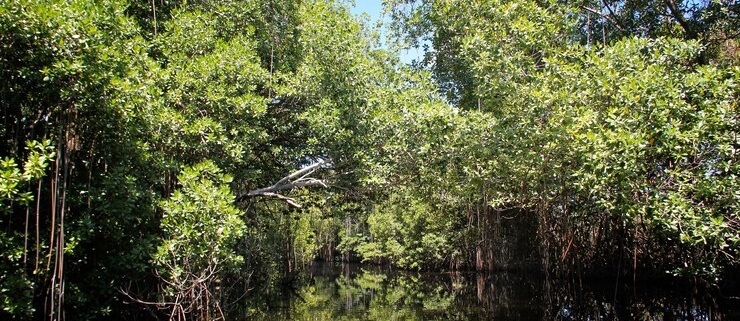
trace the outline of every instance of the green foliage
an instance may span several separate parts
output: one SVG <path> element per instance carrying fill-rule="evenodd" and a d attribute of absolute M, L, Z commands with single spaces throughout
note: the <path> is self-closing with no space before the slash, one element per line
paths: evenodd
<path fill-rule="evenodd" d="M 463 108 L 496 111 L 507 108 L 509 99 L 517 95 L 517 85 L 530 81 L 533 72 L 542 67 L 543 60 L 559 51 L 567 41 L 575 26 L 568 3 L 550 1 L 475 1 L 434 0 L 430 1 L 392 1 L 387 5 L 392 9 L 395 25 L 412 38 L 421 38 L 425 41 L 431 42 L 432 46 L 425 48 L 426 56 L 424 65 L 431 65 L 432 72 L 447 100 Z"/>
<path fill-rule="evenodd" d="M 738 205 L 733 191 L 737 189 L 733 179 L 737 157 L 734 153 L 736 124 L 737 71 L 719 69 L 709 66 L 696 66 L 693 62 L 700 50 L 696 44 L 666 39 L 653 41 L 626 40 L 567 64 L 556 63 L 546 77 L 547 92 L 562 91 L 558 98 L 561 110 L 555 112 L 551 122 L 568 124 L 567 130 L 572 136 L 566 142 L 574 156 L 566 158 L 577 167 L 568 172 L 576 193 L 593 204 L 588 210 L 592 214 L 594 210 L 619 216 L 627 224 L 637 226 L 644 224 L 667 241 L 675 241 L 713 253 L 706 257 L 697 253 L 691 264 L 714 266 L 716 260 L 726 259 L 725 255 L 735 251 L 738 244 L 731 227 L 723 223 L 738 220 L 734 209 Z M 588 215 L 577 211 L 572 215 Z"/>
<path fill-rule="evenodd" d="M 14 158 L 7 157 L 4 159 L 0 160 L 0 195 L 4 204 L 2 209 L 5 213 L 11 210 L 9 206 L 6 202 L 12 202 L 17 201 L 21 205 L 28 205 L 33 199 L 31 192 L 22 192 L 31 181 L 38 180 L 44 176 L 47 168 L 55 156 L 54 148 L 51 144 L 51 140 L 46 139 L 41 141 L 26 141 L 26 147 L 27 159 L 25 160 L 21 171 Z"/>
<path fill-rule="evenodd" d="M 22 238 L 18 235 L 9 234 L 4 231 L 0 231 L 0 253 L 2 253 L 2 257 L 0 257 L 0 268 L 4 272 L 0 277 L 0 300 L 3 312 L 8 314 L 15 319 L 27 319 L 31 317 L 36 309 L 33 304 L 33 293 L 35 286 L 33 279 L 24 272 L 24 251 Z"/>
<path fill-rule="evenodd" d="M 221 266 L 225 270 L 234 269 L 243 259 L 240 255 L 234 255 L 234 246 L 243 233 L 245 228 L 240 216 L 240 211 L 233 206 L 232 202 L 234 198 L 227 185 L 233 179 L 223 173 L 211 162 L 203 162 L 187 168 L 177 177 L 182 188 L 174 192 L 172 197 L 162 202 L 161 206 L 164 213 L 161 222 L 164 242 L 159 247 L 154 259 L 163 271 L 170 274 L 161 274 L 169 278 L 176 279 L 180 278 L 182 273 L 192 273 L 199 274 L 212 266 Z"/>
<path fill-rule="evenodd" d="M 492 5 L 473 2 L 421 1 L 415 7 L 402 2 L 390 2 L 398 29 L 410 38 L 425 37 L 434 44 L 426 58 L 448 100 L 459 105 L 463 112 L 429 107 L 425 103 L 400 117 L 382 119 L 381 123 L 394 134 L 384 138 L 382 156 L 371 182 L 420 191 L 423 200 L 445 210 L 459 213 L 483 203 L 498 211 L 519 208 L 537 215 L 544 261 L 565 261 L 597 268 L 623 259 L 616 245 L 632 247 L 634 258 L 643 255 L 657 264 L 650 264 L 651 268 L 682 269 L 688 266 L 693 273 L 717 276 L 718 266 L 734 265 L 737 250 L 734 172 L 737 129 L 737 69 L 705 64 L 704 48 L 697 42 L 662 38 L 651 40 L 629 38 L 596 48 L 579 46 L 575 18 L 581 10 L 561 2 L 498 2 Z M 575 239 L 581 250 L 571 252 L 568 244 Z M 461 227 L 454 215 L 448 215 L 450 225 Z"/>
<path fill-rule="evenodd" d="M 32 303 L 35 285 L 34 279 L 25 273 L 28 252 L 25 248 L 26 244 L 21 234 L 8 229 L 0 232 L 0 270 L 4 272 L 0 277 L 0 299 L 4 312 L 15 318 L 22 319 L 31 317 L 35 309 Z M 28 206 L 34 199 L 32 192 L 23 190 L 29 189 L 30 182 L 42 179 L 46 172 L 47 168 L 55 156 L 55 152 L 50 140 L 46 139 L 39 141 L 26 141 L 26 148 L 27 158 L 24 162 L 22 170 L 18 167 L 14 158 L 7 157 L 0 161 L 0 200 L 2 208 L 0 222 L 12 224 L 14 203 L 23 206 Z"/>
<path fill-rule="evenodd" d="M 342 250 L 355 250 L 366 258 L 417 270 L 459 260 L 471 263 L 502 240 L 493 215 L 514 208 L 536 216 L 543 257 L 596 268 L 631 254 L 657 262 L 653 267 L 696 275 L 718 276 L 723 267 L 736 265 L 738 238 L 737 131 L 739 72 L 732 57 L 737 7 L 723 2 L 678 3 L 685 22 L 663 1 L 641 1 L 617 6 L 617 2 L 509 1 L 389 1 L 397 33 L 418 44 L 430 41 L 426 59 L 414 68 L 401 66 L 392 53 L 376 48 L 378 33 L 351 16 L 344 1 L 101 1 L 11 0 L 0 4 L 0 144 L 0 185 L 2 233 L 0 292 L 6 317 L 40 317 L 38 302 L 64 301 L 67 318 L 100 318 L 119 310 L 136 319 L 142 311 L 121 303 L 120 291 L 146 301 L 157 293 L 155 269 L 170 299 L 187 292 L 187 282 L 212 291 L 222 279 L 232 278 L 244 292 L 260 281 L 271 285 L 320 253 L 330 258 L 338 241 Z M 280 191 L 305 205 L 301 210 L 290 209 L 278 200 L 258 197 L 234 204 L 233 195 L 271 185 L 291 171 L 317 159 L 328 161 L 322 172 L 334 189 L 318 193 L 312 189 Z M 206 311 L 184 306 L 179 311 L 191 317 L 215 317 L 218 305 L 205 305 Z M 616 9 L 611 27 L 604 19 L 589 18 L 586 8 Z M 238 302 L 243 292 L 223 295 Z M 631 38 L 642 31 L 653 40 Z M 694 41 L 659 37 L 669 35 Z"/>
<path fill-rule="evenodd" d="M 164 297 L 160 304 L 172 310 L 171 316 L 188 317 L 197 316 L 202 319 L 215 318 L 222 314 L 217 293 L 217 286 L 222 277 L 235 272 L 244 260 L 238 253 L 237 244 L 245 229 L 244 223 L 240 217 L 241 212 L 232 205 L 234 197 L 227 185 L 233 179 L 223 173 L 211 162 L 206 161 L 184 169 L 178 178 L 182 188 L 175 191 L 171 197 L 161 203 L 163 214 L 161 225 L 163 233 L 163 242 L 158 248 L 154 258 L 157 274 L 166 285 L 162 290 Z"/>
<path fill-rule="evenodd" d="M 402 194 L 393 194 L 382 203 L 377 204 L 367 218 L 369 235 L 359 236 L 362 238 L 356 250 L 367 261 L 377 259 L 388 258 L 392 264 L 405 268 L 420 269 L 425 267 L 434 262 L 443 262 L 450 252 L 449 221 L 440 216 L 440 212 L 435 210 L 429 205 L 407 193 L 399 192 Z"/>

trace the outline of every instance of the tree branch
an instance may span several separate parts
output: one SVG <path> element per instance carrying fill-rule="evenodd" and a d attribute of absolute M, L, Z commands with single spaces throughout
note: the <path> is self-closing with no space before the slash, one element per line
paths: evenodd
<path fill-rule="evenodd" d="M 688 39 L 697 39 L 697 34 L 691 27 L 680 9 L 677 5 L 674 0 L 668 0 L 667 5 L 672 15 L 683 29 Z"/>
<path fill-rule="evenodd" d="M 260 195 L 258 196 L 272 197 L 277 198 L 284 201 L 285 202 L 289 205 L 295 208 L 300 209 L 302 206 L 295 201 L 295 199 L 279 194 L 270 192 L 269 192 L 265 192 L 260 194 L 258 194 L 254 196 Z"/>
<path fill-rule="evenodd" d="M 618 17 L 614 12 L 611 7 L 607 2 L 606 0 L 602 0 L 602 4 L 606 7 L 612 20 L 612 22 L 620 31 L 624 31 L 624 28 L 621 22 L 618 21 Z"/>
<path fill-rule="evenodd" d="M 318 186 L 327 187 L 326 181 L 319 179 L 308 177 L 327 162 L 324 160 L 319 160 L 318 162 L 294 172 L 282 178 L 271 186 L 257 189 L 250 191 L 235 198 L 235 203 L 243 201 L 249 198 L 260 196 L 277 198 L 284 201 L 289 205 L 296 208 L 301 208 L 301 205 L 296 202 L 295 199 L 276 193 L 278 191 L 292 189 L 298 187 Z"/>
<path fill-rule="evenodd" d="M 624 31 L 624 29 L 621 25 L 621 24 L 617 22 L 613 16 L 600 12 L 599 11 L 592 8 L 586 7 L 588 6 L 583 6 L 583 9 L 598 15 L 604 18 L 608 21 L 614 26 L 621 31 Z"/>
<path fill-rule="evenodd" d="M 307 167 L 297 171 L 285 177 L 280 180 L 274 185 L 272 186 L 277 186 L 283 184 L 288 181 L 296 177 L 301 176 L 301 179 L 302 178 L 314 172 L 321 166 L 326 163 L 325 162 L 324 160 L 319 160 L 319 161 Z"/>

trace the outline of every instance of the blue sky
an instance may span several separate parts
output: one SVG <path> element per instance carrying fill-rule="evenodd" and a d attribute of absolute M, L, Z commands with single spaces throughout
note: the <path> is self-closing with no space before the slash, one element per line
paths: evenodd
<path fill-rule="evenodd" d="M 360 14 L 364 12 L 368 13 L 376 21 L 380 16 L 381 11 L 382 13 L 382 0 L 356 0 L 355 5 L 352 9 L 352 14 Z"/>

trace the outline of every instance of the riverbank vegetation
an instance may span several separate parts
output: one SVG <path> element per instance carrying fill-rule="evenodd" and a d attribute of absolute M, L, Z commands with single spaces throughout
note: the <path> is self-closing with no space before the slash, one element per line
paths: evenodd
<path fill-rule="evenodd" d="M 668 274 L 685 276 L 717 285 L 737 271 L 740 216 L 738 96 L 740 92 L 738 44 L 740 5 L 733 1 L 476 1 L 426 0 L 385 2 L 393 41 L 379 48 L 379 31 L 369 21 L 350 15 L 347 3 L 336 1 L 256 0 L 239 1 L 11 0 L 0 4 L 0 159 L 0 297 L 3 316 L 19 319 L 181 318 L 214 320 L 247 308 L 249 295 L 277 288 L 313 259 L 363 260 L 411 269 L 478 270 L 533 268 L 560 276 L 607 273 L 619 275 Z M 409 66 L 399 62 L 397 48 L 423 49 L 425 58 Z"/>

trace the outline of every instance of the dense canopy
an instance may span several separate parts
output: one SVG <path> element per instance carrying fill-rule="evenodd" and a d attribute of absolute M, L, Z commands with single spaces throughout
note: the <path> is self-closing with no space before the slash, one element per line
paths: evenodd
<path fill-rule="evenodd" d="M 269 291 L 314 259 L 360 260 L 410 269 L 485 270 L 532 267 L 557 275 L 599 272 L 606 267 L 619 266 L 624 275 L 669 273 L 717 284 L 737 273 L 740 238 L 740 111 L 737 106 L 740 93 L 740 3 L 731 0 L 577 1 L 527 1 L 384 0 L 391 39 L 381 42 L 379 28 L 351 14 L 346 1 L 252 0 L 188 1 L 170 0 L 7 0 L 0 2 L 0 172 L 0 319 L 132 319 L 161 318 L 214 319 L 261 309 L 249 294 Z M 422 60 L 406 66 L 398 60 L 398 50 L 415 46 L 426 52 Z"/>

